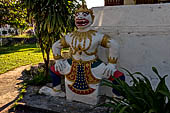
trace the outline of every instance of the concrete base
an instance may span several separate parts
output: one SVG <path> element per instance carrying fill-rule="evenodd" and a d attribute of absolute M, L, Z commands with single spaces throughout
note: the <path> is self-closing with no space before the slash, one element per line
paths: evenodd
<path fill-rule="evenodd" d="M 92 94 L 84 95 L 80 95 L 73 92 L 67 87 L 69 86 L 66 86 L 66 99 L 69 101 L 76 101 L 84 103 L 91 105 L 97 105 L 98 101 L 98 90 L 95 90 Z"/>
<path fill-rule="evenodd" d="M 22 98 L 21 103 L 26 106 L 27 110 L 26 108 L 27 113 L 30 110 L 31 110 L 32 113 L 38 113 L 36 112 L 43 113 L 49 111 L 51 113 L 55 112 L 56 113 L 107 113 L 107 108 L 105 107 L 97 107 L 92 105 L 86 104 L 79 102 L 70 101 L 66 100 L 66 98 L 54 96 L 50 96 L 42 95 L 37 94 L 37 93 L 39 90 L 39 88 L 33 86 L 29 86 L 27 89 L 27 91 L 24 95 L 23 100 Z M 20 110 L 23 112 L 24 110 L 21 108 Z M 44 110 L 44 112 L 40 112 L 43 110 Z M 31 109 L 29 109 L 30 107 Z"/>

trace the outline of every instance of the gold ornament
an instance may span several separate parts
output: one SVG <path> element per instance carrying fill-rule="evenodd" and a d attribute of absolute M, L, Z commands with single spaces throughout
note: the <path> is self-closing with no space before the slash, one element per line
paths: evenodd
<path fill-rule="evenodd" d="M 93 13 L 93 10 L 87 8 L 87 6 L 84 2 L 86 1 L 82 0 L 82 4 L 80 8 L 75 11 L 75 13 L 82 12 L 89 12 L 91 14 L 92 18 L 92 20 L 94 20 L 94 16 L 95 17 Z"/>
<path fill-rule="evenodd" d="M 118 59 L 119 58 L 112 57 L 114 58 L 110 57 L 109 56 L 108 61 L 109 63 L 116 64 Z"/>
<path fill-rule="evenodd" d="M 53 55 L 53 58 L 56 60 L 62 59 L 64 58 L 60 55 L 55 55 L 57 56 Z"/>
<path fill-rule="evenodd" d="M 104 35 L 102 41 L 101 42 L 101 46 L 108 48 L 109 48 L 108 45 L 108 44 L 110 41 L 110 37 L 108 35 Z"/>
<path fill-rule="evenodd" d="M 100 79 L 95 78 L 92 73 L 91 70 L 91 64 L 94 62 L 90 61 L 87 61 L 80 64 L 82 65 L 83 65 L 84 71 L 85 69 L 84 73 L 86 80 L 87 84 L 96 84 L 100 82 Z M 77 68 L 77 67 L 79 64 L 78 62 L 73 60 L 72 63 L 72 65 L 70 73 L 66 75 L 66 77 L 68 80 L 73 82 L 74 84 L 76 82 Z"/>
<path fill-rule="evenodd" d="M 62 47 L 66 48 L 70 47 L 69 46 L 66 41 L 65 38 L 66 37 L 64 37 L 60 39 L 60 43 Z"/>
<path fill-rule="evenodd" d="M 92 36 L 95 36 L 97 31 L 93 30 L 90 30 L 86 32 L 80 32 L 76 31 L 71 34 L 72 39 L 71 46 L 72 46 L 71 51 L 73 55 L 75 55 L 77 51 L 81 56 L 82 52 L 83 52 L 87 54 L 88 55 L 92 55 L 96 54 L 97 50 L 93 51 L 95 52 L 88 53 L 87 50 L 89 50 L 90 46 L 91 48 L 92 40 Z M 88 38 L 90 42 L 89 43 L 88 47 L 86 49 L 85 45 L 86 46 L 87 37 Z M 81 43 L 83 39 L 83 48 L 80 44 L 80 41 Z M 77 42 L 79 42 L 78 48 L 77 46 Z M 74 45 L 73 43 L 74 41 Z M 74 49 L 74 53 L 73 51 Z"/>
<path fill-rule="evenodd" d="M 72 57 L 72 60 L 75 62 L 80 64 L 85 63 L 91 63 L 97 60 L 97 58 L 96 58 L 92 60 L 84 61 L 80 59 L 81 60 L 77 60 Z"/>

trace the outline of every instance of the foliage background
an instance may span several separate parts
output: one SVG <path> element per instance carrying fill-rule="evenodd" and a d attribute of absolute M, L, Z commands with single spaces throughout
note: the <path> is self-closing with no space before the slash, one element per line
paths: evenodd
<path fill-rule="evenodd" d="M 3 25 L 8 24 L 15 28 L 24 30 L 25 29 L 28 27 L 28 23 L 26 17 L 27 19 L 27 12 L 26 8 L 23 7 L 23 2 L 20 0 L 1 0 L 0 3 L 0 25 Z"/>
<path fill-rule="evenodd" d="M 49 65 L 49 56 L 52 45 L 55 41 L 59 39 L 68 32 L 73 30 L 74 28 L 74 15 L 73 17 L 74 11 L 75 9 L 78 4 L 79 3 L 75 0 L 22 0 L 24 3 L 25 8 L 27 8 L 28 13 L 29 21 L 34 23 L 36 27 L 35 28 L 36 37 L 38 38 L 40 48 L 43 55 L 43 58 L 46 65 L 46 73 L 44 74 L 48 75 Z"/>

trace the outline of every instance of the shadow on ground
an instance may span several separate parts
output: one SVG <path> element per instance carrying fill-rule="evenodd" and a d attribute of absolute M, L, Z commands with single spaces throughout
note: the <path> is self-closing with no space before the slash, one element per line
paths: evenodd
<path fill-rule="evenodd" d="M 32 48 L 37 48 L 36 45 L 37 44 L 27 44 L 23 45 L 16 45 L 15 47 L 15 45 L 3 47 L 0 48 L 0 55 L 5 54 L 11 53 L 18 52 L 30 51 L 35 50 Z M 40 52 L 37 50 L 33 52 L 38 52 L 36 51 Z M 22 50 L 21 51 L 21 49 L 22 49 Z"/>
<path fill-rule="evenodd" d="M 40 109 L 38 108 L 32 107 L 25 105 L 20 104 L 18 105 L 14 108 L 9 109 L 7 112 L 10 113 L 57 113 L 59 112 L 55 112 L 44 109 Z"/>
<path fill-rule="evenodd" d="M 7 113 L 9 108 L 12 107 L 12 106 L 18 98 L 20 96 L 17 96 L 14 100 L 6 104 L 1 107 L 0 108 L 0 113 L 2 112 L 3 113 Z"/>

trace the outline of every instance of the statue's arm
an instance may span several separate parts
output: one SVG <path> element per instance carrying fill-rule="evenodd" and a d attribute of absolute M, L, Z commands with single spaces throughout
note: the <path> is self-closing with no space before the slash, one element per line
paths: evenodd
<path fill-rule="evenodd" d="M 62 59 L 61 54 L 61 50 L 62 48 L 66 48 L 69 47 L 69 46 L 66 41 L 64 36 L 63 38 L 62 38 L 54 43 L 52 46 L 53 55 L 55 60 L 57 60 Z"/>
<path fill-rule="evenodd" d="M 109 49 L 108 62 L 108 63 L 104 72 L 104 75 L 106 75 L 106 77 L 111 77 L 109 76 L 113 75 L 116 70 L 116 66 L 119 54 L 119 45 L 115 40 L 110 38 L 108 35 L 104 35 L 101 42 L 101 46 L 102 46 Z"/>
<path fill-rule="evenodd" d="M 66 48 L 69 47 L 69 46 L 66 41 L 64 36 L 63 38 L 62 38 L 54 43 L 52 47 L 53 55 L 53 56 L 55 60 L 55 71 L 62 71 L 63 69 L 64 67 L 65 69 L 65 64 L 63 62 L 63 57 L 61 55 L 61 50 L 62 48 Z"/>

